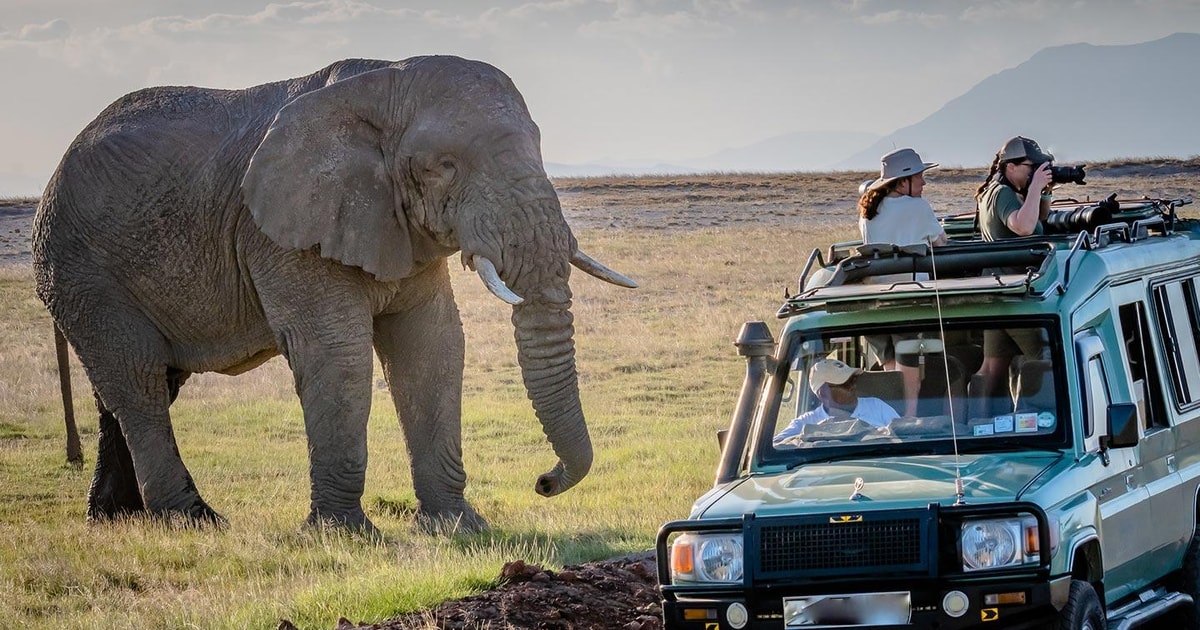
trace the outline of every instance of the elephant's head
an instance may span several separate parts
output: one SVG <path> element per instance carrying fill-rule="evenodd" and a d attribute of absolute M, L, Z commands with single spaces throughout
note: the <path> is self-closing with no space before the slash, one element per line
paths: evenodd
<path fill-rule="evenodd" d="M 579 252 L 541 160 L 539 132 L 511 79 L 490 65 L 451 57 L 422 57 L 345 78 L 294 99 L 280 111 L 254 155 L 243 181 L 244 199 L 260 229 L 277 244 L 294 248 L 320 247 L 321 255 L 365 270 L 383 282 L 403 279 L 430 261 L 461 250 L 463 263 L 475 269 L 493 293 L 511 304 L 520 364 L 530 399 L 560 462 L 537 480 L 536 491 L 548 497 L 570 488 L 589 472 L 593 452 L 580 405 L 575 366 L 569 276 L 571 263 L 609 282 L 637 286 Z"/>

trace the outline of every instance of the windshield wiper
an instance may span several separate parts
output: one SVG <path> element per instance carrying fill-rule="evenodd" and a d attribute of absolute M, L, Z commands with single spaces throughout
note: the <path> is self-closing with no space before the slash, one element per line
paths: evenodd
<path fill-rule="evenodd" d="M 876 446 L 872 447 L 843 449 L 834 447 L 824 447 L 837 452 L 818 454 L 812 457 L 788 464 L 785 470 L 790 470 L 803 465 L 844 459 L 849 460 L 858 459 L 882 455 L 909 455 L 915 452 L 922 452 L 928 449 L 927 444 L 922 448 L 904 448 L 905 445 L 891 443 L 885 446 Z"/>
<path fill-rule="evenodd" d="M 964 452 L 987 452 L 1005 450 L 1028 451 L 1034 451 L 1058 454 L 1062 454 L 1064 447 L 1059 447 L 1038 443 L 1025 442 L 1023 438 L 993 439 L 968 440 L 960 442 L 959 449 Z"/>

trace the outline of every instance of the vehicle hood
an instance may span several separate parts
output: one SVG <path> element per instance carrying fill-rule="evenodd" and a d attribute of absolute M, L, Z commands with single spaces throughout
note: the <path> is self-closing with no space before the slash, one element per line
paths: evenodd
<path fill-rule="evenodd" d="M 1002 453 L 959 456 L 957 464 L 953 455 L 911 456 L 807 464 L 787 472 L 753 475 L 729 486 L 726 492 L 711 497 L 711 503 L 698 515 L 704 518 L 739 517 L 750 512 L 759 517 L 828 511 L 890 509 L 924 507 L 931 503 L 952 504 L 956 499 L 956 469 L 960 472 L 963 484 L 963 500 L 967 503 L 992 503 L 1015 500 L 1040 475 L 1060 459 L 1061 453 Z M 857 479 L 862 479 L 861 488 L 853 499 Z"/>

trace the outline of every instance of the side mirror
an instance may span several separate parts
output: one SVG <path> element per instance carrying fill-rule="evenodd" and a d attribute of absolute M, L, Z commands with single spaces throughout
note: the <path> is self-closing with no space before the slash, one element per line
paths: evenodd
<path fill-rule="evenodd" d="M 1109 405 L 1107 412 L 1107 424 L 1108 434 L 1105 440 L 1107 448 L 1122 448 L 1136 446 L 1139 440 L 1139 418 L 1137 405 L 1133 403 L 1116 403 Z"/>
<path fill-rule="evenodd" d="M 724 428 L 717 431 L 717 439 L 720 451 L 723 452 L 725 447 L 725 443 L 730 429 Z"/>

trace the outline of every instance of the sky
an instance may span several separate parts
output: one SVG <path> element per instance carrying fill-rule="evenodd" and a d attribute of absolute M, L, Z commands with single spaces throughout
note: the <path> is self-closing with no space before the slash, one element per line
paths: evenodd
<path fill-rule="evenodd" d="M 398 60 L 424 54 L 448 54 L 486 61 L 512 76 L 542 131 L 544 160 L 559 163 L 668 161 L 697 158 L 791 132 L 848 131 L 884 134 L 921 120 L 990 75 L 1023 62 L 1042 48 L 1070 43 L 1129 44 L 1158 39 L 1176 32 L 1200 32 L 1200 0 L 808 0 L 311 0 L 291 2 L 252 0 L 0 0 L 0 68 L 4 69 L 0 117 L 0 196 L 39 194 L 68 144 L 104 107 L 125 93 L 157 84 L 239 88 L 309 74 L 341 58 L 362 57 Z"/>

